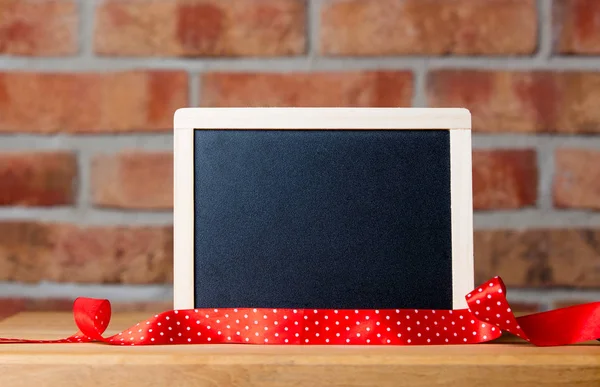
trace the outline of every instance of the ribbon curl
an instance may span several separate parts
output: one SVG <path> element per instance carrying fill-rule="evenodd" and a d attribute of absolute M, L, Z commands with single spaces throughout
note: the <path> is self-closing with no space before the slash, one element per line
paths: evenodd
<path fill-rule="evenodd" d="M 468 309 L 451 310 L 401 309 L 363 309 L 357 310 L 339 309 L 279 309 L 257 308 L 195 309 L 167 311 L 154 316 L 112 336 L 103 337 L 111 316 L 111 307 L 108 300 L 85 298 L 75 299 L 73 310 L 75 322 L 79 330 L 75 335 L 59 340 L 0 339 L 0 343 L 73 343 L 98 342 L 113 345 L 228 344 L 359 345 L 434 345 L 473 344 L 487 342 L 500 337 L 503 331 L 509 332 L 537 346 L 559 346 L 600 339 L 600 302 L 590 303 L 519 317 L 515 317 L 505 296 L 506 289 L 500 277 L 495 277 L 466 296 Z"/>

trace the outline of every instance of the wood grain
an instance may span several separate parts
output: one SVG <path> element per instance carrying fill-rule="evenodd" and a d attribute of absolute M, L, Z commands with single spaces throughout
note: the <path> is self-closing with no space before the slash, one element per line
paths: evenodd
<path fill-rule="evenodd" d="M 97 344 L 14 344 L 0 345 L 0 373 L 2 386 L 170 386 L 330 386 L 395 386 L 399 385 L 426 386 L 440 386 L 445 385 L 494 387 L 517 383 L 520 387 L 573 385 L 596 387 L 600 385 L 600 343 L 594 342 L 564 347 L 538 348 L 513 339 L 504 338 L 495 343 L 467 346 L 416 347 L 298 346 L 203 345 L 126 347 Z M 0 337 L 47 338 L 61 338 L 72 334 L 76 329 L 71 315 L 67 313 L 24 313 L 0 322 Z M 144 313 L 114 315 L 109 333 L 115 333 L 147 318 Z"/>

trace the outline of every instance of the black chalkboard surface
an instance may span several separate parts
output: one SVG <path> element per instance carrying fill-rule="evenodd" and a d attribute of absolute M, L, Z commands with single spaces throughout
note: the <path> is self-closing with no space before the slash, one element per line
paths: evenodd
<path fill-rule="evenodd" d="M 194 130 L 194 307 L 345 308 L 418 308 L 449 309 L 453 308 L 450 148 L 450 130 L 207 130 Z"/>

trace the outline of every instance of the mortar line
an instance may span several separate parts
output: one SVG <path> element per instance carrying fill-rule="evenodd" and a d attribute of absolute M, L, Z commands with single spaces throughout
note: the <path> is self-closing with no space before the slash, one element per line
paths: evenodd
<path fill-rule="evenodd" d="M 413 76 L 413 87 L 414 85 L 412 104 L 413 107 L 428 107 L 427 94 L 427 86 L 428 70 L 427 66 L 417 66 L 412 70 Z"/>
<path fill-rule="evenodd" d="M 82 149 L 112 154 L 127 148 L 143 148 L 153 151 L 172 151 L 173 136 L 171 130 L 160 133 L 133 133 L 123 134 L 117 133 L 91 134 L 61 133 L 54 135 L 16 133 L 16 134 L 0 133 L 0 151 L 30 151 L 34 152 L 38 150 L 67 150 Z M 488 134 L 474 131 L 473 136 L 473 150 L 503 148 L 516 149 L 535 148 L 539 144 L 557 147 L 569 147 L 600 150 L 600 131 L 597 135 L 581 134 L 557 134 L 535 133 L 525 134 L 505 132 L 504 133 Z M 197 93 L 194 99 L 199 98 L 201 93 Z M 196 90 L 201 87 L 191 86 Z"/>
<path fill-rule="evenodd" d="M 166 284 L 160 284 L 154 285 L 150 284 L 140 285 L 118 284 L 88 284 L 68 283 L 42 282 L 38 284 L 29 284 L 14 282 L 0 282 L 0 298 L 20 297 L 34 299 L 45 299 L 49 298 L 72 299 L 79 297 L 106 298 L 115 302 L 151 302 L 172 301 L 172 285 Z"/>
<path fill-rule="evenodd" d="M 79 39 L 81 50 L 80 49 L 81 57 L 88 59 L 94 57 L 94 51 L 93 47 L 94 37 L 94 20 L 97 3 L 96 1 L 80 0 L 78 1 L 80 21 L 80 28 Z"/>
<path fill-rule="evenodd" d="M 307 0 L 307 22 L 306 26 L 307 30 L 305 35 L 307 40 L 306 52 L 308 57 L 309 68 L 312 68 L 314 61 L 318 58 L 319 54 L 320 23 L 320 11 L 323 5 L 323 0 Z"/>
<path fill-rule="evenodd" d="M 292 71 L 347 71 L 380 69 L 403 70 L 426 66 L 431 70 L 444 69 L 464 69 L 498 71 L 525 71 L 546 70 L 597 71 L 600 67 L 600 57 L 553 57 L 543 60 L 538 57 L 402 57 L 312 57 L 303 56 L 292 58 L 241 58 L 234 61 L 224 59 L 202 58 L 120 58 L 98 57 L 48 58 L 40 60 L 27 58 L 0 56 L 0 70 L 9 71 L 53 72 L 99 72 L 126 71 L 135 69 L 154 70 L 178 70 L 191 72 L 214 71 L 244 71 L 267 72 Z"/>
<path fill-rule="evenodd" d="M 189 78 L 188 86 L 189 84 L 188 97 L 188 101 L 189 107 L 196 107 L 200 105 L 201 99 L 201 75 L 196 72 L 188 72 Z"/>
<path fill-rule="evenodd" d="M 76 219 L 74 219 L 74 223 L 80 224 L 85 221 L 92 205 L 92 181 L 91 183 L 92 175 L 91 164 L 93 155 L 87 149 L 78 149 L 78 179 L 79 193 L 76 205 Z"/>
<path fill-rule="evenodd" d="M 552 186 L 554 175 L 554 160 L 555 142 L 538 143 L 537 152 L 538 180 L 537 194 L 538 192 L 538 208 L 542 210 L 552 211 L 554 207 L 553 204 L 553 197 Z"/>
<path fill-rule="evenodd" d="M 553 44 L 552 29 L 552 1 L 544 0 L 537 0 L 536 9 L 537 9 L 538 27 L 538 49 L 536 56 L 539 60 L 545 61 L 552 57 L 552 48 Z"/>

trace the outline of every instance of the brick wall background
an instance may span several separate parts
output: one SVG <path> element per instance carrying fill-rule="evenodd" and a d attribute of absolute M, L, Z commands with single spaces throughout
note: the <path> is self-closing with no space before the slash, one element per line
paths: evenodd
<path fill-rule="evenodd" d="M 172 115 L 176 108 L 186 106 L 465 106 L 473 113 L 476 282 L 500 274 L 510 288 L 509 296 L 520 310 L 539 310 L 600 298 L 600 63 L 600 0 L 169 0 L 0 0 L 0 316 L 24 309 L 69 310 L 74 296 L 109 297 L 117 310 L 159 310 L 169 308 L 172 295 Z"/>

